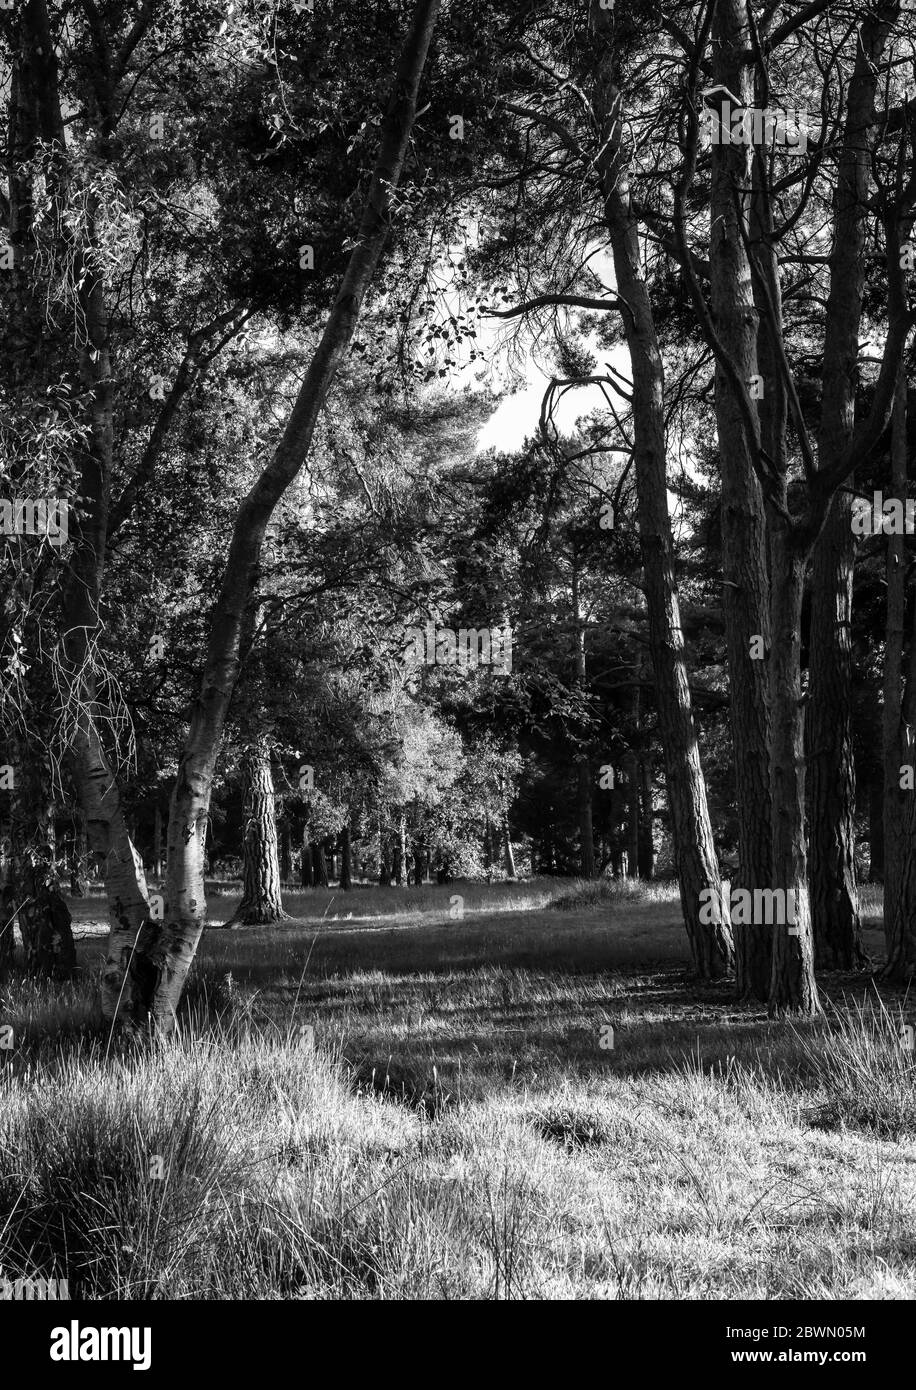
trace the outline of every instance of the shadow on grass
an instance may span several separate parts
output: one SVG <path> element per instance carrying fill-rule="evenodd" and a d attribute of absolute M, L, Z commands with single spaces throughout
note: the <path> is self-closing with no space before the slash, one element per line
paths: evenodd
<path fill-rule="evenodd" d="M 496 1079 L 527 1082 L 537 1075 L 636 1075 L 681 1069 L 688 1058 L 707 1071 L 750 1064 L 778 1077 L 798 1064 L 797 1043 L 786 1024 L 768 1020 L 763 1005 L 736 1001 L 731 981 L 699 981 L 689 973 L 686 942 L 670 889 L 655 888 L 648 894 L 597 884 L 452 885 L 414 890 L 360 889 L 352 896 L 374 910 L 365 921 L 301 918 L 272 927 L 206 933 L 182 1009 L 209 1020 L 238 1009 L 281 1030 L 293 1023 L 312 1025 L 319 1037 L 347 1058 L 355 1085 L 397 1094 L 414 1108 L 440 1106 L 442 1086 L 452 1095 L 482 1091 Z M 862 999 L 876 987 L 867 975 L 833 973 L 820 976 L 824 997 Z M 472 909 L 462 921 L 443 920 L 443 906 L 459 886 Z M 325 913 L 338 894 L 317 891 L 288 901 L 291 909 L 308 900 Z M 80 943 L 80 956 L 91 974 L 101 954 L 102 938 Z M 524 891 L 550 903 L 523 911 L 507 909 Z M 871 925 L 865 936 L 876 961 L 880 955 L 880 935 Z M 235 901 L 223 895 L 217 906 L 222 919 L 231 915 Z M 895 999 L 899 992 L 881 987 L 883 998 Z M 379 914 L 400 910 L 394 922 Z"/>

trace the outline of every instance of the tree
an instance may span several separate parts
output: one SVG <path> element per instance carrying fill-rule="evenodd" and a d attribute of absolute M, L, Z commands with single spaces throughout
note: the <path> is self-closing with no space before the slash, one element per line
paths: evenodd
<path fill-rule="evenodd" d="M 624 142 L 624 100 L 615 69 L 613 11 L 605 11 L 593 0 L 590 17 L 597 47 L 592 101 L 598 136 L 597 174 L 600 182 L 632 372 L 633 435 L 640 531 L 650 628 L 650 648 L 656 683 L 682 908 L 696 968 L 703 976 L 719 976 L 733 964 L 733 945 L 729 923 L 720 920 L 720 882 L 686 674 L 667 497 L 663 362 L 640 252 L 639 224 L 632 205 Z M 710 899 L 714 907 L 705 921 L 702 904 Z"/>
<path fill-rule="evenodd" d="M 885 977 L 906 984 L 916 973 L 916 792 L 914 786 L 916 711 L 916 607 L 910 594 L 910 632 L 907 640 L 906 626 L 907 592 L 911 587 L 905 537 L 901 534 L 887 536 L 886 566 L 887 584 L 886 636 L 884 666 L 884 832 L 885 836 L 884 923 L 886 946 Z M 891 455 L 892 461 L 891 498 L 906 498 L 907 466 L 907 382 L 902 368 L 897 383 L 892 425 Z"/>
<path fill-rule="evenodd" d="M 263 737 L 246 748 L 242 761 L 244 833 L 243 848 L 243 897 L 228 925 L 271 925 L 288 917 L 282 903 L 274 795 L 269 743 Z"/>
<path fill-rule="evenodd" d="M 738 819 L 738 871 L 731 886 L 751 890 L 768 887 L 772 881 L 769 700 L 766 663 L 759 659 L 757 644 L 770 649 L 769 580 L 764 498 L 745 439 L 741 405 L 728 374 L 716 365 L 715 398 L 721 484 L 722 589 L 728 648 L 729 687 Z M 710 308 L 721 344 L 742 381 L 749 382 L 758 376 L 757 344 L 758 320 L 750 262 L 750 225 L 753 212 L 752 146 L 720 142 L 710 148 L 709 203 L 709 270 Z M 721 0 L 715 11 L 711 78 L 715 88 L 733 93 L 742 107 L 753 107 L 754 69 L 747 57 L 753 46 L 746 0 Z M 766 1000 L 769 994 L 771 966 L 771 930 L 766 924 L 743 924 L 735 934 L 737 993 Z"/>
<path fill-rule="evenodd" d="M 793 907 L 792 923 L 775 933 L 770 998 L 772 1012 L 816 1013 L 819 1007 L 814 976 L 807 870 L 801 664 L 801 626 L 807 564 L 839 485 L 868 457 L 888 423 L 896 374 L 910 322 L 898 259 L 898 223 L 912 196 L 901 183 L 893 193 L 885 186 L 880 195 L 889 290 L 886 339 L 870 413 L 854 429 L 849 421 L 849 389 L 837 390 L 836 381 L 825 392 L 821 408 L 823 454 L 816 458 L 788 357 L 774 230 L 764 237 L 764 249 L 749 263 L 758 284 L 756 301 L 777 378 L 769 384 L 779 403 L 765 436 L 749 381 L 743 380 L 717 330 L 704 299 L 688 242 L 685 211 L 697 166 L 699 124 L 694 86 L 714 13 L 709 6 L 693 46 L 683 109 L 684 173 L 677 187 L 675 219 L 680 256 L 699 323 L 740 404 L 745 441 L 768 505 L 770 521 L 771 648 L 769 653 L 774 880 Z M 840 240 L 851 210 L 848 192 L 835 205 L 833 250 L 829 262 L 830 287 L 824 331 L 824 360 L 830 363 L 855 361 L 862 310 L 861 281 L 849 272 L 848 249 Z M 849 172 L 862 148 L 863 126 L 877 125 L 868 75 L 880 69 L 900 6 L 881 6 L 865 18 L 857 31 L 857 71 L 861 80 L 837 119 L 838 141 Z M 768 55 L 799 27 L 799 16 L 760 39 L 752 28 L 754 64 L 764 102 L 769 95 Z M 802 475 L 802 508 L 793 514 L 790 504 L 790 459 L 785 417 L 787 409 L 797 436 Z M 761 157 L 753 163 L 761 200 L 771 200 L 770 171 Z M 758 227 L 775 226 L 771 205 Z M 823 156 L 823 146 L 814 157 L 814 174 Z"/>
<path fill-rule="evenodd" d="M 234 528 L 220 594 L 212 620 L 201 690 L 179 767 L 169 820 L 169 860 L 164 921 L 146 924 L 138 940 L 136 956 L 125 991 L 125 1011 L 134 1024 L 142 1027 L 149 1020 L 168 1033 L 204 926 L 203 837 L 220 740 L 238 672 L 239 641 L 252 590 L 253 574 L 267 525 L 280 498 L 306 461 L 315 425 L 340 360 L 354 332 L 363 301 L 387 240 L 393 194 L 398 184 L 415 115 L 417 94 L 438 9 L 438 0 L 421 0 L 405 43 L 391 101 L 382 128 L 379 153 L 356 240 L 341 286 L 277 449 L 243 503 Z"/>

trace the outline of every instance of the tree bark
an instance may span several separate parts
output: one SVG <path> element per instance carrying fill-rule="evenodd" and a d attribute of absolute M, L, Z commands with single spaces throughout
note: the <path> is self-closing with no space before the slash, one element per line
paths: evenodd
<path fill-rule="evenodd" d="M 342 891 L 350 891 L 352 887 L 352 854 L 350 825 L 346 822 L 341 832 L 341 865 L 339 885 Z"/>
<path fill-rule="evenodd" d="M 886 958 L 882 973 L 888 979 L 905 985 L 916 975 L 916 791 L 903 769 L 916 767 L 916 604 L 912 605 L 911 629 L 907 645 L 905 635 L 908 577 L 908 559 L 904 535 L 887 536 L 887 607 L 884 675 L 884 924 Z M 906 498 L 907 464 L 907 392 L 905 372 L 901 371 L 897 386 L 892 424 L 892 495 L 897 498 Z"/>
<path fill-rule="evenodd" d="M 614 73 L 613 14 L 592 0 L 590 14 L 599 49 L 593 104 L 597 120 L 599 149 L 596 162 L 613 256 L 625 334 L 631 360 L 634 449 L 640 542 L 659 723 L 665 758 L 673 844 L 683 912 L 695 971 L 702 977 L 719 977 L 733 965 L 731 926 L 721 914 L 721 886 L 692 711 L 675 577 L 673 540 L 668 509 L 663 365 L 641 256 L 637 218 L 631 206 L 629 170 L 623 156 L 621 96 Z M 705 901 L 711 905 L 708 922 L 700 918 Z"/>
<path fill-rule="evenodd" d="M 413 842 L 413 880 L 416 887 L 423 887 L 425 876 L 426 850 L 422 842 L 419 838 L 415 838 Z"/>
<path fill-rule="evenodd" d="M 328 888 L 329 884 L 327 862 L 323 842 L 319 841 L 313 841 L 311 848 L 314 884 L 317 887 Z"/>
<path fill-rule="evenodd" d="M 317 419 L 353 333 L 387 239 L 393 196 L 399 182 L 416 111 L 417 94 L 437 14 L 439 0 L 419 0 L 395 79 L 393 94 L 382 125 L 379 151 L 355 244 L 338 294 L 276 452 L 244 500 L 236 519 L 218 601 L 212 618 L 201 688 L 177 772 L 169 824 L 167 896 L 165 918 L 141 935 L 126 1008 L 133 1020 L 168 1034 L 206 921 L 203 875 L 203 834 L 207 820 L 213 779 L 227 712 L 238 676 L 240 643 L 245 615 L 252 596 L 264 534 L 275 507 L 308 458 Z"/>
<path fill-rule="evenodd" d="M 636 877 L 638 873 L 640 825 L 639 804 L 639 783 L 638 758 L 635 749 L 629 748 L 625 754 L 623 760 L 623 770 L 625 779 L 627 800 L 626 844 L 627 862 L 627 873 L 629 877 Z"/>
<path fill-rule="evenodd" d="M 821 1011 L 816 987 L 808 886 L 805 821 L 805 777 L 803 741 L 804 724 L 801 684 L 801 617 L 806 568 L 805 546 L 798 544 L 788 524 L 783 522 L 774 528 L 772 551 L 772 647 L 769 658 L 772 731 L 771 779 L 773 818 L 772 846 L 773 886 L 784 893 L 785 921 L 763 928 L 773 934 L 772 973 L 769 995 L 769 1013 L 814 1016 Z"/>
<path fill-rule="evenodd" d="M 809 809 L 812 913 L 817 961 L 847 969 L 867 964 L 861 938 L 854 851 L 855 775 L 852 726 L 852 656 L 851 633 L 855 540 L 851 525 L 853 473 L 832 500 L 825 525 L 816 543 L 813 560 L 807 753 L 811 773 Z M 854 434 L 860 332 L 863 310 L 876 103 L 881 61 L 896 7 L 879 7 L 861 24 L 855 64 L 848 91 L 843 141 L 838 163 L 833 215 L 833 243 L 824 341 L 821 416 L 818 443 L 819 467 L 830 467 L 843 457 Z"/>
<path fill-rule="evenodd" d="M 163 821 L 161 804 L 157 793 L 154 810 L 153 857 L 153 874 L 157 879 L 161 878 L 163 869 Z"/>
<path fill-rule="evenodd" d="M 873 769 L 868 784 L 868 832 L 869 854 L 869 882 L 877 884 L 884 884 L 885 853 L 884 830 L 884 784 L 883 767 L 879 766 Z"/>
<path fill-rule="evenodd" d="M 770 636 L 766 519 L 762 489 L 754 471 L 740 405 L 727 373 L 716 363 L 715 398 L 720 463 L 723 594 L 738 827 L 738 866 L 732 889 L 768 888 L 772 883 L 768 679 L 765 661 L 755 658 L 755 637 L 769 650 Z M 712 143 L 709 258 L 712 313 L 719 338 L 744 383 L 758 375 L 757 347 L 758 323 L 748 249 L 750 216 L 752 146 L 722 142 Z M 747 107 L 753 104 L 753 66 L 748 60 L 752 47 L 746 0 L 719 0 L 714 25 L 714 83 L 723 85 Z M 767 998 L 770 980 L 770 928 L 744 923 L 735 929 L 736 985 L 739 997 Z"/>
<path fill-rule="evenodd" d="M 380 809 L 378 816 L 378 880 L 379 886 L 386 887 L 390 885 L 392 875 L 390 845 L 390 838 Z"/>
<path fill-rule="evenodd" d="M 595 876 L 592 787 L 590 761 L 586 751 L 580 750 L 576 757 L 577 790 L 576 801 L 580 849 L 580 876 L 592 880 Z M 588 694 L 587 666 L 585 640 L 585 626 L 581 616 L 578 561 L 574 557 L 572 567 L 572 614 L 574 625 L 575 655 L 575 682 L 580 701 L 585 704 Z M 580 737 L 584 743 L 588 741 L 589 731 L 587 719 L 583 719 Z"/>
<path fill-rule="evenodd" d="M 406 886 L 408 882 L 406 815 L 402 810 L 398 818 L 397 834 L 394 849 L 394 881 L 399 886 Z"/>
<path fill-rule="evenodd" d="M 314 877 L 312 855 L 307 822 L 303 827 L 300 854 L 300 882 L 303 887 L 310 888 L 314 886 Z"/>
<path fill-rule="evenodd" d="M 810 779 L 808 811 L 812 921 L 817 965 L 848 970 L 866 965 L 868 959 L 862 947 L 855 864 L 855 771 L 852 726 L 852 648 L 851 637 L 854 549 L 850 493 L 840 492 L 832 501 L 827 522 L 816 544 L 812 567 L 809 690 L 806 720 L 806 756 Z"/>
<path fill-rule="evenodd" d="M 515 859 L 508 819 L 507 817 L 502 820 L 502 837 L 505 873 L 509 880 L 515 880 L 517 876 Z"/>
<path fill-rule="evenodd" d="M 12 868 L 9 836 L 6 832 L 0 852 L 0 984 L 6 980 L 14 959 L 15 889 L 12 878 Z M 4 831 L 8 831 L 8 827 L 4 827 Z"/>
<path fill-rule="evenodd" d="M 259 740 L 245 748 L 242 760 L 244 832 L 243 845 L 243 892 L 241 901 L 228 926 L 269 925 L 288 918 L 282 904 L 281 885 L 274 791 L 269 746 L 265 740 Z"/>
<path fill-rule="evenodd" d="M 82 393 L 86 401 L 86 437 L 78 452 L 79 479 L 76 488 L 81 506 L 70 510 L 71 549 L 62 602 L 63 666 L 72 685 L 71 699 L 75 728 L 70 750 L 85 812 L 90 843 L 104 862 L 114 943 L 110 946 L 102 981 L 103 1000 L 110 997 L 113 954 L 122 955 L 122 937 L 133 943 L 135 931 L 127 931 L 127 918 L 136 929 L 146 917 L 145 880 L 127 851 L 123 819 L 112 813 L 118 793 L 99 789 L 99 768 L 105 759 L 98 731 L 105 717 L 95 698 L 94 639 L 98 629 L 100 583 L 104 562 L 108 491 L 111 473 L 113 397 L 109 325 L 102 284 L 88 249 L 62 230 L 62 254 L 73 260 L 73 276 L 84 333 L 79 358 Z M 58 63 L 45 0 L 32 0 L 19 11 L 18 51 L 11 92 L 10 169 L 10 238 L 24 267 L 34 254 L 33 206 L 30 165 L 42 140 L 46 153 L 44 194 L 51 199 L 60 228 L 66 226 L 67 179 L 65 127 L 61 112 Z M 42 345 L 28 364 L 33 376 L 29 391 L 45 379 L 46 361 L 52 349 L 40 328 L 36 342 Z M 48 910 L 57 920 L 50 932 L 65 931 L 59 904 L 52 897 Z M 91 204 L 85 234 L 91 243 L 94 233 Z M 25 286 L 29 277 L 14 270 L 14 293 L 17 279 Z M 36 307 L 23 303 L 26 316 Z"/>
<path fill-rule="evenodd" d="M 640 815 L 638 861 L 638 872 L 641 879 L 648 881 L 654 879 L 655 869 L 654 827 L 652 773 L 649 749 L 644 749 L 639 761 L 640 791 Z"/>
<path fill-rule="evenodd" d="M 73 814 L 71 826 L 70 858 L 69 865 L 70 891 L 72 897 L 84 897 L 88 890 L 89 865 L 88 860 L 88 843 L 85 814 L 80 806 Z"/>

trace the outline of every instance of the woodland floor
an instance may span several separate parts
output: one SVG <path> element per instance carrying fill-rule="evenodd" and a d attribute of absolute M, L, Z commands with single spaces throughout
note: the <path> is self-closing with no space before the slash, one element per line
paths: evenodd
<path fill-rule="evenodd" d="M 179 1043 L 143 1054 L 110 1045 L 100 1031 L 93 986 L 104 938 L 98 897 L 72 903 L 84 978 L 73 988 L 11 992 L 1 1014 L 15 1023 L 19 1045 L 0 1068 L 0 1264 L 20 1272 L 63 1270 L 87 1297 L 912 1298 L 916 1295 L 916 1064 L 897 1042 L 899 1021 L 914 1019 L 908 1000 L 864 975 L 821 975 L 826 1021 L 803 1027 L 767 1020 L 763 1008 L 735 1004 L 730 984 L 699 985 L 688 977 L 684 937 L 671 891 L 539 880 L 531 883 L 293 893 L 284 899 L 292 919 L 276 927 L 207 932 Z M 874 893 L 865 900 L 867 949 L 881 961 L 880 915 Z M 212 923 L 226 921 L 238 900 L 227 893 L 210 901 Z M 144 1182 L 149 1154 L 166 1154 L 166 1181 Z M 448 916 L 455 895 L 463 897 L 463 920 Z M 614 1049 L 600 1046 L 607 1024 L 614 1029 Z"/>

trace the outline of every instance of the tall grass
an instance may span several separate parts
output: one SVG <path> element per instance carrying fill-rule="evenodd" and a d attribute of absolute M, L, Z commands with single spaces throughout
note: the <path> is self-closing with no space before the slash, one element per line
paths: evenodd
<path fill-rule="evenodd" d="M 800 1057 L 823 1096 L 816 1114 L 817 1123 L 825 1127 L 847 1127 L 870 1130 L 891 1140 L 916 1135 L 916 1054 L 909 1046 L 905 1031 L 907 1016 L 903 1002 L 892 1011 L 878 995 L 864 1000 L 846 1001 L 844 1007 L 833 1012 L 824 1030 L 818 1036 L 799 1036 Z"/>
<path fill-rule="evenodd" d="M 97 960 L 83 947 L 84 978 L 66 988 L 21 981 L 0 994 L 0 1023 L 12 1027 L 13 1048 L 0 1051 L 0 1279 L 67 1279 L 71 1297 L 95 1299 L 706 1298 L 916 1297 L 916 1076 L 898 1036 L 903 1004 L 845 999 L 824 1024 L 791 1028 L 733 1000 L 728 985 L 688 986 L 677 951 L 660 952 L 671 933 L 663 886 L 652 897 L 621 884 L 543 883 L 469 889 L 470 922 L 443 922 L 443 907 L 460 885 L 430 889 L 425 916 L 399 915 L 399 930 L 342 928 L 323 945 L 310 927 L 215 934 L 189 984 L 176 1040 L 143 1048 L 110 1034 L 98 1012 Z M 368 915 L 393 913 L 407 889 L 364 897 Z M 615 1050 L 601 1051 L 600 1024 L 615 1027 Z M 507 898 L 528 893 L 529 909 L 503 910 Z"/>
<path fill-rule="evenodd" d="M 305 1043 L 297 1027 L 258 1026 L 235 1004 L 186 1017 L 177 1041 L 150 1047 L 108 1046 L 104 1037 L 74 1025 L 0 1073 L 0 1276 L 7 1278 L 66 1278 L 72 1297 L 88 1299 L 694 1297 L 897 1296 L 916 1294 L 907 1215 L 916 1196 L 912 1157 L 898 1169 L 893 1145 L 861 1148 L 805 1127 L 805 1099 L 743 1063 L 715 1076 L 688 1061 L 654 1076 L 498 1087 L 482 1098 L 426 1107 L 387 1085 L 350 1084 L 343 1060 Z M 913 1113 L 913 1074 L 887 1045 L 894 1031 L 875 1014 L 853 1010 L 826 1034 L 796 1036 L 796 1071 L 843 1101 L 845 1119 L 903 1137 Z"/>

